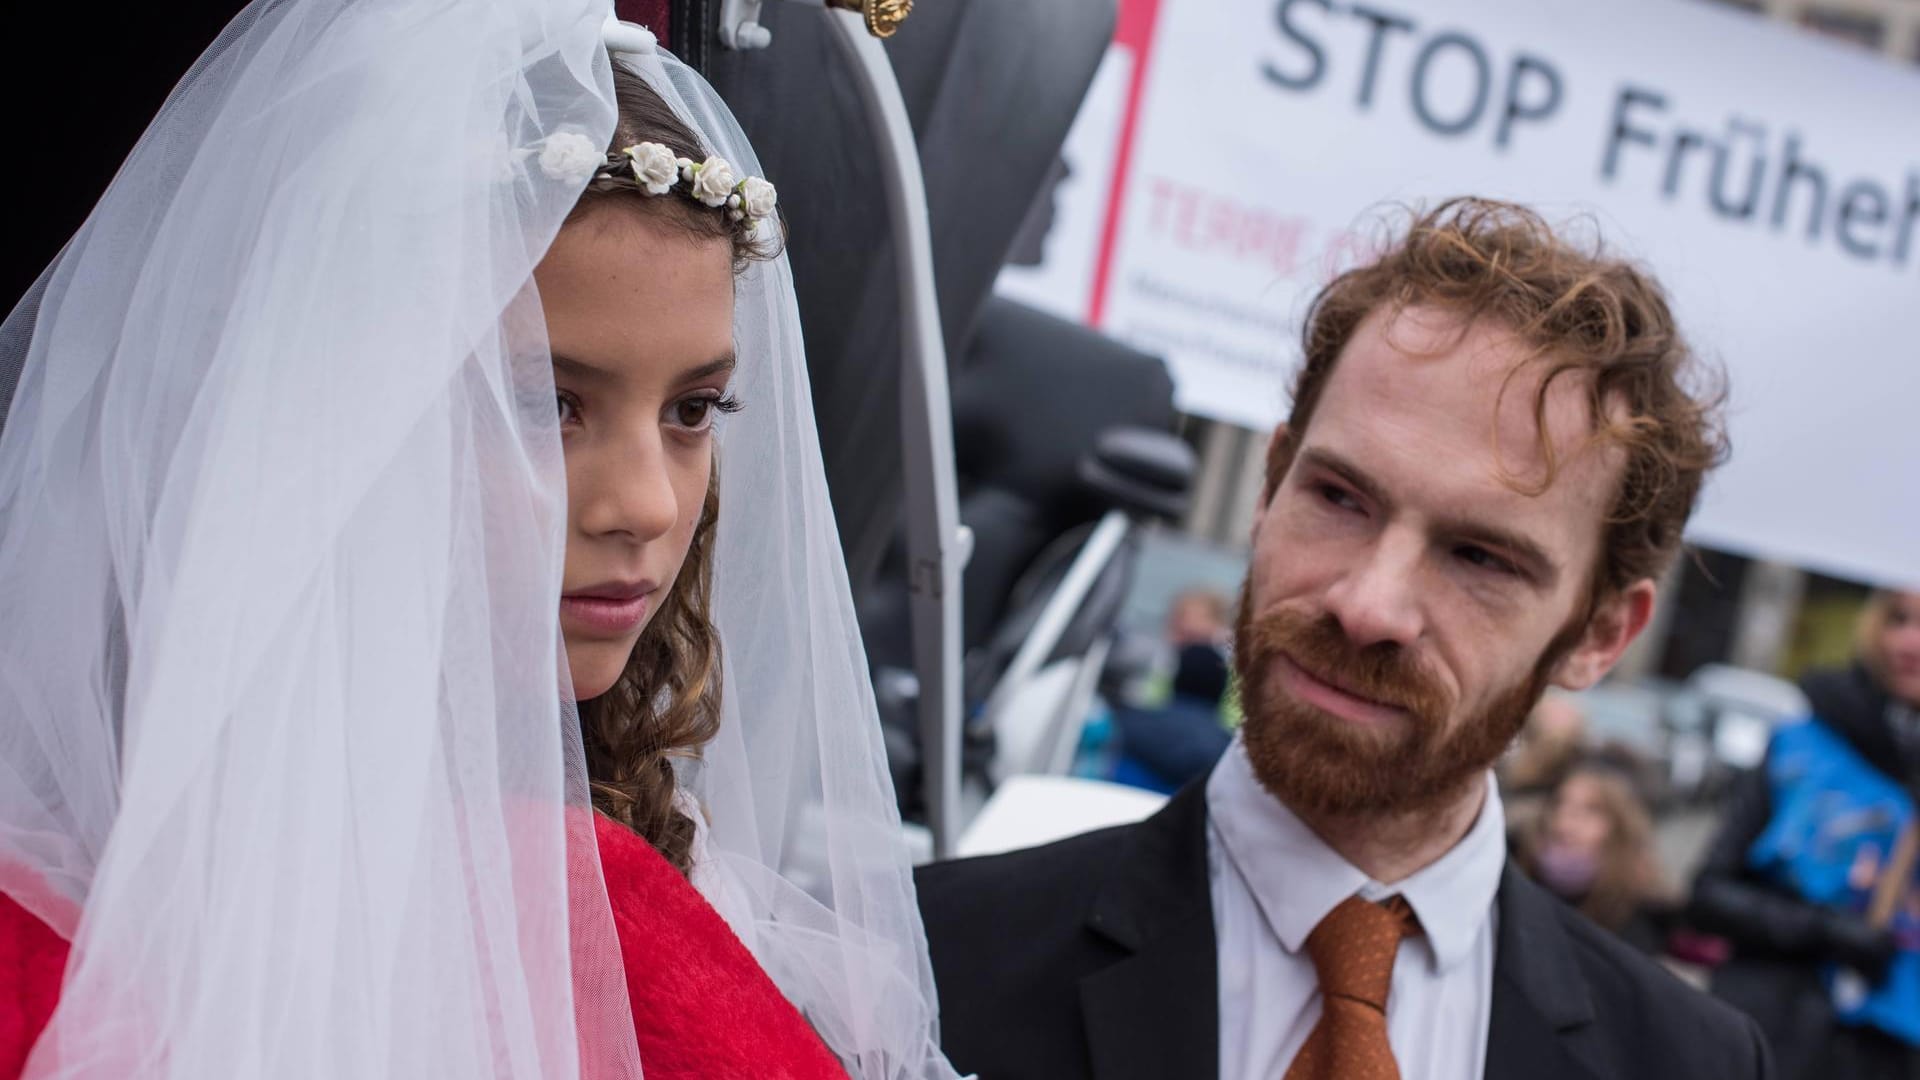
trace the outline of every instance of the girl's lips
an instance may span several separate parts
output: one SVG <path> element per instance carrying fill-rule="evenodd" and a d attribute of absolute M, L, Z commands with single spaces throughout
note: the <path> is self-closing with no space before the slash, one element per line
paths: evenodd
<path fill-rule="evenodd" d="M 644 623 L 651 604 L 652 592 L 622 599 L 594 596 L 569 595 L 561 598 L 560 608 L 563 619 L 592 633 L 610 636 L 621 636 L 633 633 Z"/>

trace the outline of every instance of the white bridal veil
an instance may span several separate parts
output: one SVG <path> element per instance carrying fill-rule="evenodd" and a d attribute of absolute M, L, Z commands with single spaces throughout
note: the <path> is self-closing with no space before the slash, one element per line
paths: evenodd
<path fill-rule="evenodd" d="M 566 492 L 542 319 L 530 276 L 585 181 L 547 176 L 539 155 L 550 135 L 578 132 L 604 146 L 614 123 L 604 0 L 257 0 L 223 33 L 167 102 L 93 213 L 0 331 L 0 889 L 75 943 L 59 1006 L 27 1069 L 31 1077 L 637 1077 L 641 1068 L 591 826 L 577 719 L 563 697 L 565 668 L 557 621 Z M 684 779 L 711 822 L 697 882 L 857 1078 L 951 1077 L 938 1052 L 930 971 L 822 473 L 789 271 L 784 259 L 750 268 L 738 282 L 736 392 L 748 408 L 721 428 L 715 602 L 727 679 L 722 735 Z M 669 56 L 623 55 L 708 143 L 746 175 L 760 172 L 741 133 L 710 88 Z"/>

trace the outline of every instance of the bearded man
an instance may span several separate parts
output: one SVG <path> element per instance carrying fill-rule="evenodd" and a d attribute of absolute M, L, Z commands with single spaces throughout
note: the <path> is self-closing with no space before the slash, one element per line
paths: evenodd
<path fill-rule="evenodd" d="M 1580 691 L 1601 679 L 1649 622 L 1659 575 L 1673 560 L 1705 473 L 1725 455 L 1716 408 L 1657 283 L 1633 265 L 1556 235 L 1534 212 L 1508 204 L 1463 198 L 1416 217 L 1382 256 L 1328 284 L 1308 312 L 1290 417 L 1272 439 L 1233 649 L 1245 724 L 1219 765 L 1147 820 L 1026 851 L 923 868 L 917 880 L 942 1007 L 943 1042 L 955 1066 L 989 1080 L 1020 1078 L 1295 1080 L 1765 1077 L 1770 1067 L 1755 1025 L 1676 980 L 1529 883 L 1510 866 L 1491 768 L 1548 686 Z"/>

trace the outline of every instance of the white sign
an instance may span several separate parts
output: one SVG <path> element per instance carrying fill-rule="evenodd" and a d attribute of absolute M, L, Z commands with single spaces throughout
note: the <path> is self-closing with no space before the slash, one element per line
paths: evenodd
<path fill-rule="evenodd" d="M 1396 208 L 1464 193 L 1522 200 L 1559 222 L 1587 220 L 1613 249 L 1643 262 L 1665 283 L 1694 347 L 1729 372 L 1734 461 L 1712 478 L 1692 530 L 1696 540 L 1873 581 L 1920 579 L 1920 73 L 1744 14 L 1683 0 L 1384 0 L 1125 0 L 1115 45 L 1070 136 L 1043 261 L 1004 272 L 1000 291 L 1090 323 L 1169 360 L 1182 409 L 1259 429 L 1283 417 L 1301 317 L 1315 289 L 1377 241 Z"/>

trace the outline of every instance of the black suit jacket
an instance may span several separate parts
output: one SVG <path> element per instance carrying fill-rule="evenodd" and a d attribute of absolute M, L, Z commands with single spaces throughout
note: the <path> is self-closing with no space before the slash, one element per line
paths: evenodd
<path fill-rule="evenodd" d="M 1021 852 L 926 866 L 915 874 L 939 993 L 943 1044 L 956 1068 L 988 1080 L 1152 1080 L 1218 1076 L 1218 1000 L 1215 939 L 1207 864 L 1206 809 L 1203 781 L 1189 785 L 1152 818 Z M 1772 1071 L 1754 1023 L 1693 989 L 1546 894 L 1508 865 L 1499 888 L 1495 975 L 1485 1076 L 1491 1080 L 1640 1080 L 1769 1077 Z M 1406 1080 L 1421 1080 L 1419 1063 L 1401 1062 Z"/>

